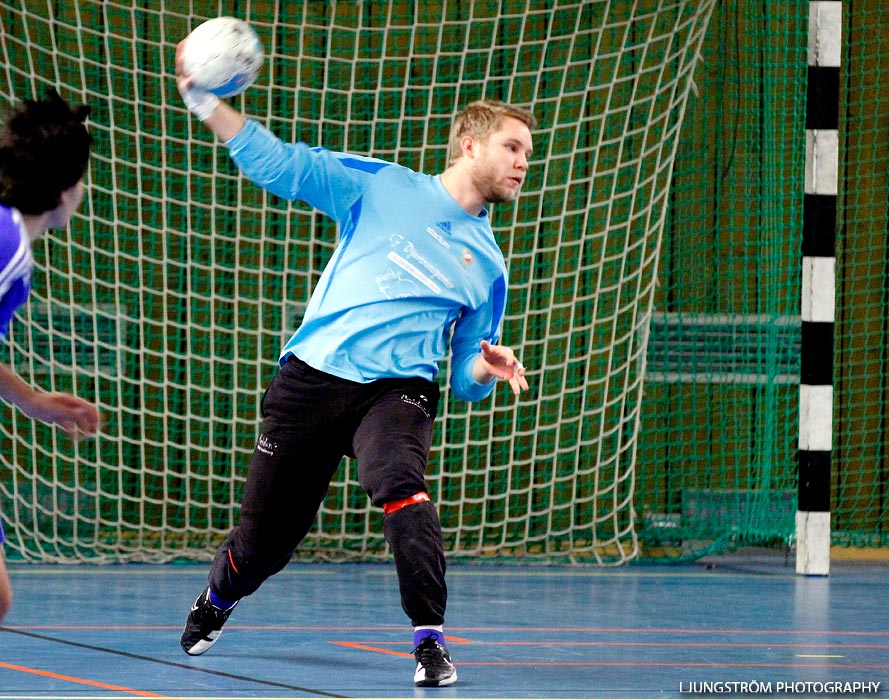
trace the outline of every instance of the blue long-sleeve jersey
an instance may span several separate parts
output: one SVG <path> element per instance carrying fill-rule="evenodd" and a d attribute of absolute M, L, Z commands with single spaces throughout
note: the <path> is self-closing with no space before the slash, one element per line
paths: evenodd
<path fill-rule="evenodd" d="M 10 322 L 16 310 L 27 301 L 30 291 L 30 280 L 34 264 L 31 249 L 31 244 L 20 215 L 16 210 L 0 205 L 0 340 L 5 339 L 8 333 Z"/>
<path fill-rule="evenodd" d="M 10 322 L 16 310 L 27 301 L 30 291 L 30 280 L 34 264 L 31 249 L 31 241 L 25 229 L 21 215 L 17 210 L 0 205 L 0 340 L 4 340 L 8 334 Z M 5 535 L 0 521 L 0 544 L 5 543 Z"/>
<path fill-rule="evenodd" d="M 506 264 L 492 232 L 487 211 L 476 217 L 465 211 L 444 188 L 439 178 L 380 160 L 283 142 L 255 121 L 249 119 L 243 129 L 227 143 L 231 157 L 246 177 L 276 195 L 289 200 L 301 200 L 333 218 L 338 226 L 338 243 L 312 295 L 300 327 L 282 349 L 281 361 L 292 354 L 318 370 L 361 383 L 383 378 L 418 377 L 434 380 L 450 340 L 452 355 L 451 389 L 462 399 L 473 402 L 489 395 L 495 383 L 478 383 L 471 374 L 481 341 L 498 342 L 506 304 Z"/>

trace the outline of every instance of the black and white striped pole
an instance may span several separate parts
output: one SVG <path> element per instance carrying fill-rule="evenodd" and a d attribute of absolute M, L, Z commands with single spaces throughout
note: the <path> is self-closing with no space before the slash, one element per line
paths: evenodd
<path fill-rule="evenodd" d="M 838 145 L 839 81 L 842 29 L 842 3 L 838 1 L 809 0 L 807 105 L 806 110 L 806 146 L 801 313 L 801 356 L 798 509 L 796 515 L 797 574 L 824 575 L 829 574 L 831 532 L 830 511 L 833 420 L 833 352 L 835 309 L 835 245 L 838 181 Z"/>

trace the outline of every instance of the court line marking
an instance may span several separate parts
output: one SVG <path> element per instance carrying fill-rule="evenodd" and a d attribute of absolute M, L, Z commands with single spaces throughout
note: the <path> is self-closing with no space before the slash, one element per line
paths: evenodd
<path fill-rule="evenodd" d="M 128 696 L 133 695 L 142 697 L 159 698 L 170 700 L 169 696 L 159 694 L 147 691 L 142 691 L 121 686 L 77 677 L 60 674 L 49 671 L 12 664 L 0 661 L 0 668 L 3 668 L 15 671 L 49 678 L 102 689 L 123 692 Z"/>
<path fill-rule="evenodd" d="M 720 643 L 644 642 L 549 641 L 545 640 L 531 641 L 474 641 L 464 638 L 459 638 L 458 644 L 468 644 L 481 646 L 556 646 L 563 645 L 597 647 L 715 648 L 804 648 L 881 649 L 886 648 L 886 644 L 774 643 L 768 642 Z M 785 663 L 729 662 L 586 662 L 530 660 L 489 662 L 457 660 L 460 666 L 516 666 L 529 667 L 533 666 L 554 667 L 620 667 L 637 665 L 643 667 L 712 668 L 717 667 L 742 668 L 797 668 L 798 664 Z M 401 657 L 411 657 L 410 653 L 390 649 L 385 646 L 408 644 L 400 641 L 377 640 L 364 642 L 356 641 L 332 641 L 328 643 L 348 648 Z M 819 660 L 824 659 L 846 659 L 845 655 L 819 654 L 795 654 L 794 658 Z M 889 669 L 889 665 L 879 664 L 852 664 L 841 668 L 874 669 Z M 829 664 L 808 664 L 800 668 L 829 668 L 837 666 Z"/>
<path fill-rule="evenodd" d="M 179 663 L 119 650 L 38 634 L 8 627 L 0 626 L 0 633 L 14 634 L 52 643 L 109 654 L 122 657 L 214 676 L 254 683 L 262 686 L 266 686 L 306 693 L 314 696 L 334 698 L 344 698 L 348 696 L 267 680 Z"/>
<path fill-rule="evenodd" d="M 664 571 L 661 564 L 652 564 L 649 570 L 622 570 L 615 567 L 602 567 L 591 564 L 574 565 L 563 563 L 548 565 L 544 564 L 498 568 L 487 571 L 477 568 L 474 563 L 454 561 L 449 565 L 448 578 L 464 577 L 469 578 L 489 577 L 498 578 L 527 578 L 529 573 L 544 572 L 551 578 L 577 578 L 597 579 L 601 578 L 686 579 L 750 578 L 755 579 L 788 580 L 799 579 L 799 574 L 790 566 L 782 567 L 776 571 L 750 571 L 721 564 L 715 569 L 696 568 L 686 571 Z M 64 575 L 150 576 L 195 576 L 196 570 L 205 575 L 206 567 L 170 564 L 135 564 L 134 570 L 120 569 L 97 562 L 88 571 L 79 566 L 73 567 L 63 564 L 44 564 L 15 559 L 7 561 L 9 570 L 17 576 Z M 291 576 L 337 576 L 340 572 L 323 564 L 300 563 L 276 574 L 276 578 Z M 362 576 L 396 578 L 396 572 L 389 564 L 376 562 L 351 562 L 346 566 L 365 566 Z"/>
<path fill-rule="evenodd" d="M 388 655 L 392 655 L 400 657 L 412 657 L 412 653 L 398 651 L 375 646 L 368 643 L 341 641 L 334 641 L 330 644 L 356 649 L 374 652 Z"/>
<path fill-rule="evenodd" d="M 645 662 L 641 661 L 589 662 L 564 662 L 558 661 L 548 662 L 506 661 L 480 662 L 464 661 L 456 659 L 455 664 L 458 668 L 464 666 L 533 666 L 556 667 L 580 667 L 677 668 L 735 668 L 790 669 L 799 670 L 803 669 L 880 670 L 889 670 L 889 664 L 854 664 L 836 663 L 820 664 L 735 662 Z"/>
<path fill-rule="evenodd" d="M 796 657 L 799 658 L 812 658 L 816 659 L 825 658 L 847 658 L 843 655 L 817 654 L 797 654 Z"/>
<path fill-rule="evenodd" d="M 557 633 L 670 635 L 747 635 L 818 635 L 864 637 L 889 637 L 889 630 L 815 630 L 752 628 L 629 628 L 594 627 L 514 627 L 502 626 L 468 627 L 449 626 L 446 632 L 447 640 L 455 639 L 453 632 L 490 633 L 500 632 L 511 633 L 538 632 Z M 377 626 L 307 625 L 247 625 L 230 623 L 226 625 L 226 630 L 303 631 L 333 631 L 344 632 L 363 631 L 386 632 L 390 631 L 403 632 L 409 628 L 404 625 Z M 182 630 L 182 625 L 0 625 L 0 630 L 15 631 L 38 630 Z"/>
<path fill-rule="evenodd" d="M 831 643 L 801 643 L 764 641 L 760 642 L 685 642 L 609 641 L 580 641 L 576 640 L 558 641 L 545 639 L 530 641 L 478 640 L 471 641 L 466 639 L 454 640 L 448 635 L 447 645 L 470 644 L 480 647 L 491 646 L 561 646 L 607 648 L 637 647 L 676 648 L 739 648 L 840 649 L 889 649 L 889 644 Z M 387 646 L 409 644 L 409 642 L 384 640 L 364 641 L 329 641 L 328 643 L 344 646 L 358 646 L 372 644 Z M 817 658 L 829 657 L 834 658 L 845 658 L 841 655 L 817 654 L 796 654 L 801 657 L 810 656 Z"/>
<path fill-rule="evenodd" d="M 889 670 L 889 664 L 795 664 L 747 662 L 741 663 L 713 662 L 576 662 L 540 661 L 536 662 L 520 661 L 457 661 L 462 666 L 502 666 L 588 667 L 711 668 L 835 668 L 865 670 Z M 196 667 L 132 653 L 27 632 L 24 628 L 0 627 L 0 631 L 79 648 L 83 648 L 182 669 L 269 686 L 310 693 L 320 696 L 341 698 L 345 696 L 229 673 Z M 626 632 L 639 634 L 657 632 L 677 634 L 676 629 L 580 628 L 453 628 L 462 630 L 515 631 L 535 631 L 562 632 L 571 631 Z M 337 630 L 353 630 L 363 629 L 379 631 L 385 629 L 402 629 L 401 627 L 383 628 L 378 627 L 356 628 L 317 626 L 234 626 L 243 629 L 285 630 L 296 629 Z M 65 630 L 90 629 L 166 629 L 170 626 L 42 626 L 29 628 Z M 694 634 L 735 633 L 752 632 L 762 634 L 798 634 L 797 630 L 710 630 L 697 629 L 680 631 Z M 334 644 L 387 654 L 409 657 L 409 653 L 380 648 L 359 642 L 329 642 Z M 831 631 L 830 634 L 841 634 L 875 636 L 886 636 L 889 632 L 843 632 Z M 506 642 L 513 645 L 555 643 L 559 642 Z M 177 700 L 176 696 L 155 696 L 148 693 L 147 697 L 159 697 Z M 848 645 L 879 648 L 883 645 Z M 27 697 L 0 695 L 0 698 Z M 634 645 L 627 642 L 611 644 L 622 645 Z M 705 645 L 694 644 L 689 646 L 713 646 L 709 643 Z M 461 643 L 473 643 L 462 638 Z M 385 644 L 404 642 L 375 642 Z M 207 696 L 194 696 L 205 700 Z M 100 696 L 105 700 L 111 700 L 106 696 Z M 799 645 L 785 644 L 790 647 Z"/>

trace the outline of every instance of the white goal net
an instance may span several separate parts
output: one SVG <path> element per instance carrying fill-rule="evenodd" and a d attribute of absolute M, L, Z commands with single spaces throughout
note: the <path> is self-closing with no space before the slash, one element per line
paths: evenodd
<path fill-rule="evenodd" d="M 255 26 L 269 57 L 257 84 L 234 102 L 283 138 L 389 159 L 428 173 L 444 169 L 448 129 L 455 112 L 473 99 L 496 98 L 529 107 L 539 120 L 530 174 L 519 202 L 493 208 L 493 223 L 508 263 L 511 284 L 504 338 L 528 366 L 531 390 L 518 400 L 502 385 L 490 399 L 470 407 L 444 392 L 428 476 L 450 556 L 620 563 L 635 557 L 634 474 L 645 344 L 674 155 L 697 58 L 715 0 L 620 0 L 471 2 L 248 2 L 237 3 L 237 14 Z M 243 478 L 256 435 L 260 394 L 275 371 L 279 347 L 293 329 L 336 240 L 330 222 L 301 204 L 282 202 L 239 177 L 223 149 L 183 108 L 172 77 L 175 44 L 203 19 L 233 12 L 227 3 L 117 2 L 37 3 L 0 1 L 5 99 L 29 97 L 55 85 L 65 98 L 90 104 L 94 150 L 85 205 L 66 231 L 51 232 L 36 245 L 32 301 L 20 311 L 0 357 L 35 385 L 78 393 L 99 403 L 105 419 L 100 438 L 79 444 L 5 406 L 0 409 L 0 507 L 12 556 L 44 561 L 164 561 L 208 558 L 236 518 Z M 345 460 L 299 556 L 333 560 L 385 558 L 380 513 L 370 505 Z"/>

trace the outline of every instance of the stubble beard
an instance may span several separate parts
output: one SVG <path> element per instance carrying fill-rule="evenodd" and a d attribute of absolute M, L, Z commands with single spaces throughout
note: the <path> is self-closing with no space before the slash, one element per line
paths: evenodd
<path fill-rule="evenodd" d="M 490 170 L 474 171 L 472 177 L 473 184 L 476 189 L 484 198 L 487 203 L 497 203 L 513 201 L 517 198 L 520 189 L 515 189 L 505 186 L 499 186 Z"/>

